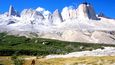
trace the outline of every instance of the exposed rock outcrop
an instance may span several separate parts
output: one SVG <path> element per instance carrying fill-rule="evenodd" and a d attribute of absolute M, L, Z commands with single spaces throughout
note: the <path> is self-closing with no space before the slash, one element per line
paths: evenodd
<path fill-rule="evenodd" d="M 112 44 L 115 44 L 115 37 L 110 34 L 108 34 L 104 32 L 99 31 L 95 31 L 94 33 L 93 31 L 91 38 L 97 43 Z"/>
<path fill-rule="evenodd" d="M 54 24 L 60 24 L 62 21 L 62 17 L 57 8 L 53 13 L 52 17 L 53 23 Z"/>
<path fill-rule="evenodd" d="M 78 7 L 77 12 L 77 17 L 83 19 L 88 19 L 97 20 L 98 18 L 97 19 L 96 14 L 93 8 L 90 4 L 86 3 L 82 3 L 84 4 L 80 4 Z"/>
<path fill-rule="evenodd" d="M 27 18 L 31 19 L 30 18 L 40 19 L 44 19 L 44 17 L 41 13 L 31 9 L 24 9 L 21 13 L 21 17 L 24 18 L 29 19 Z"/>
<path fill-rule="evenodd" d="M 10 5 L 9 12 L 8 16 L 20 16 L 18 12 L 16 11 L 12 5 Z"/>
<path fill-rule="evenodd" d="M 83 33 L 79 31 L 69 30 L 65 31 L 64 31 L 62 35 L 62 38 L 65 40 L 72 41 L 85 42 L 92 42 L 91 38 Z"/>

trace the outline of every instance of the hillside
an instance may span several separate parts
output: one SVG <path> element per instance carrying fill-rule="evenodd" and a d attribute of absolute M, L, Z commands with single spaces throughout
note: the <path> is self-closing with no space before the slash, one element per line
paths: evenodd
<path fill-rule="evenodd" d="M 52 39 L 38 38 L 27 38 L 23 36 L 19 37 L 18 36 L 8 35 L 5 33 L 0 33 L 0 55 L 5 56 L 14 55 L 12 54 L 21 55 L 39 55 L 37 56 L 42 55 L 57 54 L 66 54 L 72 52 L 83 51 L 88 50 L 92 50 L 100 48 L 103 49 L 105 47 L 111 46 L 115 46 L 115 45 L 111 45 L 99 44 L 89 43 L 73 42 L 69 42 L 56 40 Z"/>

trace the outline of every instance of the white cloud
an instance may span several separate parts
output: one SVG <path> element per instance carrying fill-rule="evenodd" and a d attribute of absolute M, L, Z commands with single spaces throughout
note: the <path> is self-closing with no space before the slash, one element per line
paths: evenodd
<path fill-rule="evenodd" d="M 45 11 L 45 9 L 40 7 L 39 7 L 35 10 L 41 12 Z"/>
<path fill-rule="evenodd" d="M 48 11 L 44 11 L 43 15 L 46 15 L 51 14 L 50 11 L 46 10 Z"/>

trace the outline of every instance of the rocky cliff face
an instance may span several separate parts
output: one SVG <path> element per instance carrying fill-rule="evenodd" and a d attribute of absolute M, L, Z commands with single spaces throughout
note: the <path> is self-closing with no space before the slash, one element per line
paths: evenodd
<path fill-rule="evenodd" d="M 81 3 L 78 7 L 77 12 L 77 17 L 83 19 L 85 18 L 86 19 L 98 20 L 97 19 L 95 12 L 93 8 L 90 4 L 84 3 L 82 5 Z"/>
<path fill-rule="evenodd" d="M 63 21 L 62 18 L 61 14 L 59 12 L 57 8 L 53 13 L 52 17 L 53 23 L 54 24 L 59 24 Z"/>
<path fill-rule="evenodd" d="M 61 13 L 62 17 L 64 21 L 68 19 L 69 19 L 69 9 L 70 8 L 67 7 L 63 8 L 63 9 Z"/>
<path fill-rule="evenodd" d="M 63 8 L 63 9 L 61 13 L 63 20 L 65 21 L 69 19 L 73 19 L 77 18 L 77 13 L 76 9 L 75 9 L 71 7 L 67 7 Z"/>

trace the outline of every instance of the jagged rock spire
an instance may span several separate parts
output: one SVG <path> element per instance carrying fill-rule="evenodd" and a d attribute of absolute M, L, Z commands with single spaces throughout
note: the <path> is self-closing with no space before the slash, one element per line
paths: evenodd
<path fill-rule="evenodd" d="M 80 4 L 77 10 L 77 13 L 78 17 L 83 19 L 84 18 L 90 19 L 97 20 L 96 14 L 93 8 L 89 3 L 85 2 L 81 3 L 83 4 Z"/>
<path fill-rule="evenodd" d="M 9 10 L 9 14 L 7 15 L 12 16 L 19 16 L 19 14 L 17 13 L 12 5 L 10 5 Z"/>
<path fill-rule="evenodd" d="M 61 14 L 60 14 L 58 9 L 56 9 L 53 13 L 53 22 L 54 24 L 58 24 L 62 22 L 62 18 Z"/>
<path fill-rule="evenodd" d="M 105 17 L 104 13 L 102 12 L 101 11 L 98 15 L 98 17 Z"/>

